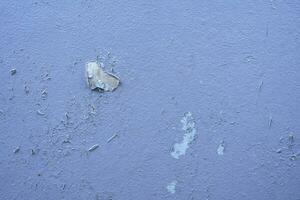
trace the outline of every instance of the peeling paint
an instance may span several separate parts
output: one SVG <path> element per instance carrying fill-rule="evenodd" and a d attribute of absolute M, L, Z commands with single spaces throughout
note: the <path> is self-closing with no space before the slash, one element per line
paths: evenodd
<path fill-rule="evenodd" d="M 30 90 L 27 82 L 25 82 L 24 86 L 24 90 L 26 94 L 29 94 Z"/>
<path fill-rule="evenodd" d="M 93 90 L 98 89 L 100 89 L 100 91 L 112 91 L 116 89 L 119 85 L 120 81 L 118 77 L 114 75 L 104 71 L 101 65 L 97 62 L 88 62 L 85 67 L 86 69 L 86 78 L 88 86 Z"/>
<path fill-rule="evenodd" d="M 17 70 L 15 69 L 11 69 L 10 73 L 11 71 L 11 75 L 15 75 L 17 72 Z"/>
<path fill-rule="evenodd" d="M 218 147 L 217 152 L 218 155 L 224 155 L 225 146 L 224 141 L 221 141 L 221 142 Z"/>
<path fill-rule="evenodd" d="M 116 134 L 112 135 L 107 141 L 108 144 L 110 142 L 119 136 Z"/>
<path fill-rule="evenodd" d="M 273 118 L 270 114 L 269 119 L 269 130 L 272 126 L 273 122 Z"/>
<path fill-rule="evenodd" d="M 92 146 L 87 150 L 90 152 L 94 151 L 95 150 L 99 147 L 99 144 L 96 144 Z"/>
<path fill-rule="evenodd" d="M 21 1 L 1 0 L 0 5 L 1 14 L 0 83 L 0 172 L 1 179 L 0 200 L 60 200 L 230 200 L 257 199 L 300 200 L 300 44 L 300 2 L 278 0 L 229 2 L 211 1 L 140 1 L 85 0 L 73 1 L 43 0 Z M 86 64 L 94 60 L 105 73 L 113 73 L 121 79 L 118 87 L 112 92 L 97 87 L 92 91 L 86 76 Z M 186 132 L 181 121 L 187 111 L 192 113 L 197 134 L 191 143 L 183 142 Z M 189 147 L 181 154 L 175 154 L 178 159 L 171 156 L 175 142 Z M 278 8 L 272 10 L 270 1 Z"/>
<path fill-rule="evenodd" d="M 173 152 L 171 154 L 172 157 L 178 160 L 181 155 L 185 155 L 186 151 L 189 147 L 189 144 L 194 140 L 197 133 L 196 127 L 195 126 L 195 122 L 192 116 L 191 112 L 187 112 L 183 117 L 181 120 L 182 125 L 182 129 L 185 133 L 183 137 L 183 140 L 179 143 L 175 143 L 173 148 Z"/>
<path fill-rule="evenodd" d="M 45 99 L 47 98 L 48 93 L 46 89 L 44 89 L 41 93 L 42 98 Z"/>
<path fill-rule="evenodd" d="M 177 191 L 176 190 L 177 181 L 175 180 L 173 181 L 167 185 L 166 189 L 169 191 L 167 192 L 171 192 L 169 193 L 173 194 Z"/>

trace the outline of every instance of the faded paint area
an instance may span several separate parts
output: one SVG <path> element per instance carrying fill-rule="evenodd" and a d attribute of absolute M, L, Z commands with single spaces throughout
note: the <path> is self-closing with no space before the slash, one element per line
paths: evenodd
<path fill-rule="evenodd" d="M 186 112 L 181 120 L 182 125 L 182 129 L 184 132 L 183 140 L 179 143 L 175 143 L 173 148 L 173 152 L 171 152 L 171 156 L 176 159 L 179 159 L 180 156 L 185 155 L 187 150 L 189 147 L 190 143 L 194 140 L 197 133 L 196 127 L 195 126 L 195 122 L 192 116 L 191 112 Z"/>
<path fill-rule="evenodd" d="M 177 191 L 176 190 L 177 181 L 175 180 L 173 181 L 172 182 L 168 184 L 166 188 L 169 193 L 173 194 Z"/>
<path fill-rule="evenodd" d="M 104 71 L 102 65 L 104 65 L 97 62 L 88 62 L 85 67 L 86 69 L 86 75 L 87 83 L 92 90 L 96 89 L 100 89 L 102 91 L 112 91 L 116 89 L 119 85 L 120 82 L 118 77 L 114 75 Z"/>

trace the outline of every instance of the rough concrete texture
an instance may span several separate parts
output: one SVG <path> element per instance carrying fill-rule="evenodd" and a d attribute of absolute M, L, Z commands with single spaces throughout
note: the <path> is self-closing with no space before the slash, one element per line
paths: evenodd
<path fill-rule="evenodd" d="M 300 5 L 298 0 L 230 1 L 211 0 L 169 1 L 59 0 L 0 0 L 0 179 L 0 200 L 70 199 L 74 200 L 113 199 L 125 200 L 138 199 L 167 199 L 251 200 L 255 199 L 290 200 L 300 200 L 300 134 L 300 58 Z M 121 78 L 122 84 L 115 92 L 103 93 L 91 91 L 85 83 L 84 70 L 86 61 L 100 59 L 107 71 L 113 69 L 115 74 Z M 190 144 L 185 155 L 176 160 L 171 155 L 173 145 L 181 142 L 184 134 L 180 121 L 186 112 L 191 112 L 197 126 L 197 136 Z M 224 140 L 225 148 L 222 157 L 217 152 L 220 142 Z M 173 182 L 177 184 L 169 192 L 167 186 Z M 107 142 L 114 134 L 119 136 Z M 11 69 L 16 69 L 16 73 L 11 73 Z"/>

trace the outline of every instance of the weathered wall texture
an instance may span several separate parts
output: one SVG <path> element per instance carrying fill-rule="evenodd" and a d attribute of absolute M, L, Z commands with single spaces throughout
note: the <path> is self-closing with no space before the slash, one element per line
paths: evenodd
<path fill-rule="evenodd" d="M 161 1 L 67 0 L 0 0 L 0 200 L 70 199 L 74 200 L 113 199 L 125 200 L 138 199 L 164 199 L 251 200 L 255 199 L 290 200 L 300 200 L 300 104 L 300 5 L 298 0 L 224 1 L 219 0 Z M 104 64 L 107 71 L 113 70 L 121 79 L 122 85 L 113 92 L 101 93 L 93 92 L 87 87 L 84 75 L 85 63 L 96 59 Z M 10 69 L 17 69 L 16 74 L 12 75 Z"/>

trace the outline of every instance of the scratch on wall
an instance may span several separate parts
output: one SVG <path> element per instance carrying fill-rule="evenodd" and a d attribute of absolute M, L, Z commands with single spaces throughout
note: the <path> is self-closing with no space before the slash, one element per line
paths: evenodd
<path fill-rule="evenodd" d="M 197 133 L 196 127 L 195 126 L 195 122 L 192 116 L 191 112 L 186 112 L 181 120 L 182 125 L 182 129 L 185 133 L 183 137 L 183 140 L 179 143 L 175 143 L 173 148 L 173 152 L 171 152 L 171 156 L 176 159 L 179 159 L 180 156 L 185 155 L 186 151 L 189 147 L 189 144 L 194 140 Z"/>

